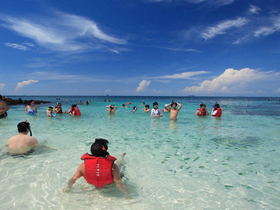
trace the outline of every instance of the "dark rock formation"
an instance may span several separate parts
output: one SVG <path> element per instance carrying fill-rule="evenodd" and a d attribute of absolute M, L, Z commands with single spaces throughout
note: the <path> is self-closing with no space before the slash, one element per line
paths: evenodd
<path fill-rule="evenodd" d="M 2 99 L 4 101 L 9 105 L 20 105 L 22 104 L 29 105 L 32 100 L 24 100 L 24 102 L 21 98 L 17 99 L 12 99 L 8 97 L 3 96 Z M 42 104 L 51 103 L 50 101 L 34 100 L 35 102 L 35 104 Z"/>

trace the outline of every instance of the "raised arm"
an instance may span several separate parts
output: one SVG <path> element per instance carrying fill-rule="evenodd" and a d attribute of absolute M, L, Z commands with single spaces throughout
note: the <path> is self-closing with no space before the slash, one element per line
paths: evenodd
<path fill-rule="evenodd" d="M 104 107 L 110 112 L 110 109 L 108 108 L 109 106 Z"/>
<path fill-rule="evenodd" d="M 72 178 L 68 181 L 68 185 L 63 191 L 66 193 L 68 193 L 71 189 L 73 185 L 76 181 L 78 179 L 82 176 L 83 176 L 84 169 L 85 165 L 84 167 L 84 161 L 78 168 L 76 172 Z"/>
<path fill-rule="evenodd" d="M 169 106 L 172 104 L 170 103 L 165 106 L 165 107 L 169 112 L 171 109 Z"/>
<path fill-rule="evenodd" d="M 178 106 L 179 106 L 177 110 L 180 111 L 182 107 L 182 105 L 180 103 L 176 102 Z"/>
<path fill-rule="evenodd" d="M 120 191 L 124 193 L 125 194 L 127 198 L 131 198 L 130 193 L 129 195 L 128 188 L 126 186 L 121 180 L 119 169 L 117 165 L 115 164 L 113 164 L 112 172 L 114 183 L 115 181 L 116 185 Z"/>

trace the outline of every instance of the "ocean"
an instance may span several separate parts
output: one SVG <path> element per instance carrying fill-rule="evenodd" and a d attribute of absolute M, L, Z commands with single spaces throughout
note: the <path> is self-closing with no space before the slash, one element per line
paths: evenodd
<path fill-rule="evenodd" d="M 170 121 L 168 113 L 164 113 L 161 118 L 150 117 L 150 113 L 144 113 L 141 106 L 143 102 L 152 106 L 153 101 L 157 101 L 161 110 L 173 97 L 107 96 L 9 96 L 14 99 L 18 98 L 51 101 L 51 103 L 37 105 L 38 113 L 35 117 L 25 113 L 25 105 L 10 106 L 7 118 L 0 120 L 0 209 L 106 209 L 238 209 L 280 209 L 280 109 L 279 98 L 229 97 L 175 97 L 175 101 L 183 104 L 177 121 Z M 126 152 L 125 163 L 119 168 L 124 175 L 123 181 L 128 188 L 133 199 L 129 200 L 114 186 L 98 189 L 88 184 L 82 176 L 74 185 L 69 193 L 62 192 L 82 161 L 80 156 L 90 152 L 90 147 L 95 138 L 105 138 L 110 142 L 108 152 L 118 159 L 122 152 Z M 33 135 L 40 143 L 53 149 L 38 148 L 32 155 L 14 156 L 9 156 L 6 144 L 9 138 L 17 134 L 17 123 L 29 120 Z M 55 106 L 57 102 L 61 102 L 63 111 L 70 109 L 71 104 L 79 103 L 80 99 L 84 104 L 79 106 L 82 116 L 71 116 L 65 113 L 52 118 L 46 116 L 46 109 L 51 105 Z M 205 103 L 210 113 L 215 101 L 219 103 L 223 111 L 222 118 L 193 116 L 201 103 Z M 114 115 L 109 115 L 105 107 L 113 103 L 119 107 Z M 129 102 L 138 108 L 136 113 L 132 113 L 132 107 L 122 109 L 121 105 Z M 92 100 L 89 105 L 84 105 L 87 100 Z M 103 102 L 109 98 L 112 102 Z"/>

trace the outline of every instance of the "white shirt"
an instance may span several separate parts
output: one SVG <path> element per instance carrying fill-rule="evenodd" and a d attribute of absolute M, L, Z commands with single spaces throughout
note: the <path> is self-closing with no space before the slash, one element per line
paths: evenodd
<path fill-rule="evenodd" d="M 162 113 L 161 109 L 157 108 L 159 109 L 155 110 L 154 107 L 151 111 L 151 115 L 162 115 Z"/>

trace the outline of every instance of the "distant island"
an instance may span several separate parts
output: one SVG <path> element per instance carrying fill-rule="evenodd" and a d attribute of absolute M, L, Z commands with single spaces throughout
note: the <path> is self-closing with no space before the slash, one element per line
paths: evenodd
<path fill-rule="evenodd" d="M 23 104 L 27 105 L 30 104 L 31 101 L 35 101 L 35 104 L 42 104 L 51 103 L 50 101 L 36 100 L 24 100 L 24 101 L 20 98 L 16 99 L 12 99 L 8 97 L 2 96 L 2 100 L 6 102 L 9 105 L 18 105 Z"/>

